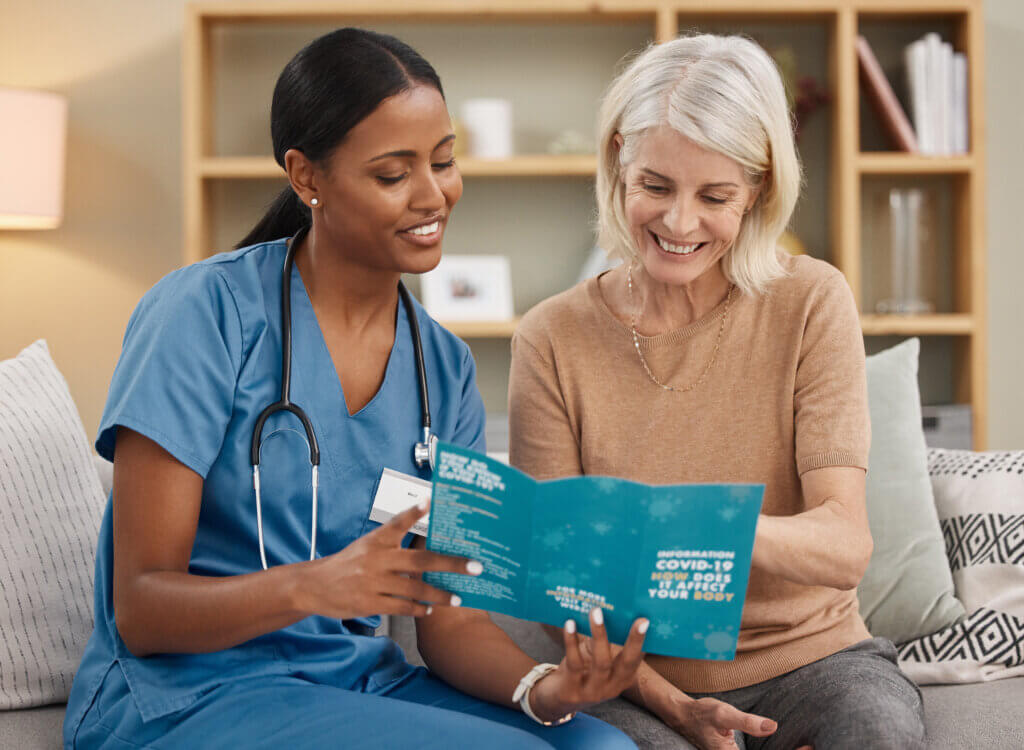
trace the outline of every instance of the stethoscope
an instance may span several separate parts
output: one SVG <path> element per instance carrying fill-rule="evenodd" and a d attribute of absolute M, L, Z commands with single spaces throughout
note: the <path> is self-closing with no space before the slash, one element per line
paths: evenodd
<path fill-rule="evenodd" d="M 305 412 L 290 400 L 290 385 L 292 345 L 290 291 L 294 254 L 310 227 L 305 227 L 289 240 L 282 273 L 281 290 L 282 350 L 281 400 L 267 406 L 259 415 L 253 433 L 251 447 L 251 461 L 253 472 L 260 557 L 264 571 L 268 568 L 265 552 L 261 507 L 260 472 L 260 454 L 263 425 L 270 416 L 279 411 L 289 411 L 298 418 L 304 429 L 310 453 L 312 496 L 312 518 L 310 552 L 310 560 L 315 560 L 320 452 L 313 427 Z M 398 291 L 407 315 L 412 337 L 420 395 L 422 434 L 422 441 L 416 442 L 413 449 L 413 459 L 418 469 L 428 465 L 433 472 L 438 437 L 431 432 L 429 400 L 426 374 L 419 327 L 411 296 L 401 281 L 398 282 Z"/>

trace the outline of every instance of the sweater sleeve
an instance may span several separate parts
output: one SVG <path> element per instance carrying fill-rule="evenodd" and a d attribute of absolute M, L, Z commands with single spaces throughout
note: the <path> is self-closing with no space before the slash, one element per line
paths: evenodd
<path fill-rule="evenodd" d="M 829 466 L 852 466 L 867 469 L 870 434 L 863 336 L 855 301 L 845 278 L 837 272 L 815 288 L 807 313 L 794 386 L 795 456 L 798 474 Z"/>
<path fill-rule="evenodd" d="M 581 475 L 583 473 L 578 439 L 571 425 L 555 366 L 518 331 L 512 338 L 512 354 L 509 387 L 509 442 L 511 464 L 537 479 L 547 479 Z"/>

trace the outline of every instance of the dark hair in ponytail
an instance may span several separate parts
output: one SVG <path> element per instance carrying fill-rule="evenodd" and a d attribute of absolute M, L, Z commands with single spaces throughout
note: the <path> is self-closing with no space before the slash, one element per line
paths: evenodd
<path fill-rule="evenodd" d="M 271 131 L 275 161 L 284 168 L 284 152 L 293 148 L 302 151 L 313 163 L 324 163 L 351 129 L 369 115 L 386 99 L 419 84 L 431 85 L 444 95 L 440 79 L 430 64 L 412 48 L 392 36 L 355 28 L 342 28 L 317 38 L 294 56 L 281 73 L 274 89 L 271 112 Z M 236 248 L 293 235 L 312 221 L 310 210 L 288 185 L 275 199 L 263 217 Z"/>

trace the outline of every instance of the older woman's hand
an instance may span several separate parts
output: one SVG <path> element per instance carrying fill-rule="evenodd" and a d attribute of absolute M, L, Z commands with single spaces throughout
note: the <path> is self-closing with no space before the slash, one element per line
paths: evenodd
<path fill-rule="evenodd" d="M 694 699 L 680 693 L 671 714 L 660 716 L 667 724 L 701 750 L 737 750 L 733 732 L 739 731 L 748 735 L 759 737 L 769 736 L 777 730 L 777 723 L 771 719 L 743 712 L 731 705 L 713 698 Z"/>
<path fill-rule="evenodd" d="M 563 629 L 565 656 L 557 669 L 551 672 L 539 681 L 530 693 L 530 705 L 536 715 L 545 720 L 554 720 L 568 713 L 581 710 L 618 696 L 635 682 L 637 670 L 643 662 L 642 644 L 650 621 L 641 618 L 635 621 L 625 644 L 620 648 L 609 644 L 603 620 L 603 610 L 598 607 L 591 612 L 590 619 L 592 638 L 580 637 L 573 620 L 568 621 Z"/>

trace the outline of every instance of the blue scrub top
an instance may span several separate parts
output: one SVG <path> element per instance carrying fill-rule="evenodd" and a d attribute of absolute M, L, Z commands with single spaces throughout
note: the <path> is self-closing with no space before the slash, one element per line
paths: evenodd
<path fill-rule="evenodd" d="M 108 461 L 114 458 L 116 427 L 125 426 L 145 435 L 204 478 L 200 515 L 189 571 L 204 576 L 236 575 L 261 570 L 249 449 L 255 421 L 260 411 L 280 397 L 281 356 L 280 277 L 287 246 L 283 239 L 222 254 L 171 273 L 145 295 L 130 319 L 95 446 Z M 132 656 L 117 632 L 112 601 L 112 494 L 102 520 L 96 561 L 94 629 L 73 684 L 66 717 L 70 730 L 79 724 L 110 668 L 121 668 L 144 721 L 186 708 L 215 685 L 272 674 L 295 675 L 316 683 L 372 692 L 406 676 L 412 669 L 393 640 L 373 635 L 380 616 L 345 621 L 315 616 L 218 653 Z M 422 433 L 414 353 L 405 307 L 398 303 L 395 340 L 379 392 L 356 414 L 349 416 L 342 388 L 297 266 L 291 280 L 293 351 L 291 399 L 310 416 L 321 450 L 317 556 L 334 554 L 377 525 L 367 519 L 383 467 L 429 479 L 429 471 L 415 468 L 411 449 Z M 261 496 L 267 561 L 271 566 L 309 559 L 311 510 L 309 455 L 301 425 L 292 415 L 278 413 L 265 424 L 261 466 Z M 417 305 L 432 412 L 432 429 L 442 440 L 484 451 L 485 413 L 475 380 L 475 366 L 467 345 L 437 324 Z"/>

